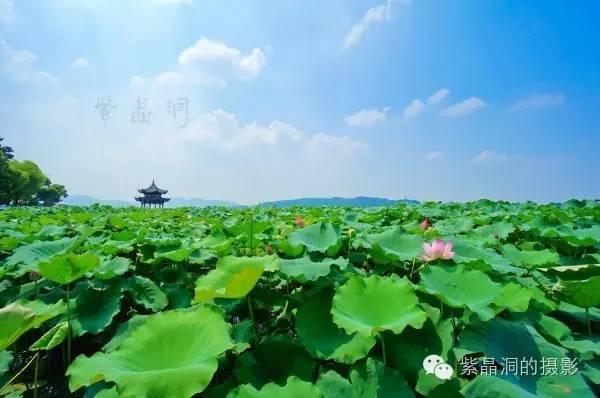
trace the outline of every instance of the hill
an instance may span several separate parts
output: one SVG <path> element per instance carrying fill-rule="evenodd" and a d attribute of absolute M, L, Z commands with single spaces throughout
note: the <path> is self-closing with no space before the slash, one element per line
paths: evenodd
<path fill-rule="evenodd" d="M 260 203 L 260 206 L 267 207 L 279 207 L 281 208 L 297 206 L 306 206 L 310 207 L 321 206 L 339 206 L 362 207 L 372 207 L 389 206 L 398 203 L 419 204 L 419 202 L 414 200 L 394 200 L 385 198 L 367 197 L 361 197 L 347 198 L 340 197 L 320 198 L 303 198 Z"/>

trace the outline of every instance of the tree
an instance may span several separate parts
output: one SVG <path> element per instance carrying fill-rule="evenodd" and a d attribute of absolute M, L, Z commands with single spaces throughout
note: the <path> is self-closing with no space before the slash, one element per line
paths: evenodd
<path fill-rule="evenodd" d="M 13 157 L 13 151 L 11 147 L 1 145 L 3 138 L 0 136 L 0 204 L 9 204 L 11 199 L 10 194 L 10 189 L 11 183 L 14 179 L 14 174 L 10 168 L 9 162 Z"/>
<path fill-rule="evenodd" d="M 34 162 L 26 160 L 25 161 L 11 160 L 9 163 L 9 167 L 11 171 L 9 175 L 8 188 L 7 186 L 10 199 L 16 205 L 24 203 L 29 203 L 33 202 L 37 193 L 46 182 L 48 179 Z"/>
<path fill-rule="evenodd" d="M 3 137 L 0 137 L 0 152 L 5 155 L 6 159 L 10 160 L 14 158 L 13 152 L 13 148 L 9 146 L 4 146 L 3 147 L 2 142 L 4 139 Z"/>
<path fill-rule="evenodd" d="M 63 185 L 57 184 L 53 184 L 48 180 L 46 185 L 42 186 L 38 191 L 36 195 L 36 201 L 39 202 L 41 201 L 45 206 L 51 206 L 60 202 L 60 201 L 68 196 L 66 189 Z"/>

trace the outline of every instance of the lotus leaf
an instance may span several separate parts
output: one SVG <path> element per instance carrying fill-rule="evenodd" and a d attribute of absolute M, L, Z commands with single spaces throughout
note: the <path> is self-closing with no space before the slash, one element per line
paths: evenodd
<path fill-rule="evenodd" d="M 100 265 L 100 260 L 98 256 L 92 253 L 86 253 L 81 255 L 73 254 L 60 255 L 53 257 L 49 262 L 43 262 L 39 264 L 39 271 L 41 275 L 54 282 L 61 284 L 68 284 L 82 277 L 88 272 L 92 271 Z"/>
<path fill-rule="evenodd" d="M 483 320 L 489 320 L 495 315 L 489 305 L 498 297 L 502 294 L 502 287 L 498 284 L 494 282 L 483 272 L 476 270 L 466 270 L 464 266 L 432 266 L 424 268 L 421 272 L 421 281 L 419 286 L 426 292 L 434 295 L 448 305 L 457 308 L 467 308 L 476 313 Z"/>
<path fill-rule="evenodd" d="M 411 282 L 406 279 L 402 279 L 395 274 L 388 277 L 373 275 L 366 278 L 354 276 L 349 279 L 345 284 L 338 288 L 333 299 L 332 313 L 334 322 L 348 333 L 353 334 L 357 332 L 366 337 L 376 336 L 380 331 L 389 330 L 399 334 L 407 325 L 418 329 L 422 327 L 426 317 L 425 312 L 418 307 L 418 300 Z"/>
<path fill-rule="evenodd" d="M 341 270 L 345 270 L 349 264 L 348 260 L 343 258 L 333 259 L 325 259 L 321 261 L 313 261 L 307 256 L 301 258 L 288 260 L 281 260 L 281 272 L 287 276 L 292 278 L 296 278 L 302 281 L 314 281 L 321 277 L 329 274 L 333 265 L 338 266 Z"/>
<path fill-rule="evenodd" d="M 201 277 L 196 281 L 195 296 L 194 301 L 199 302 L 208 301 L 218 297 L 227 298 L 237 298 L 246 296 L 252 289 L 258 281 L 264 271 L 276 271 L 279 267 L 279 258 L 273 255 L 272 256 L 256 257 L 235 257 L 231 256 L 225 257 L 219 260 L 215 269 L 211 271 L 206 275 Z"/>
<path fill-rule="evenodd" d="M 366 356 L 375 343 L 375 339 L 356 333 L 349 335 L 333 322 L 331 312 L 333 292 L 325 290 L 310 298 L 298 311 L 296 315 L 296 329 L 300 339 L 309 352 L 317 358 L 345 363 L 352 363 Z"/>
<path fill-rule="evenodd" d="M 227 395 L 227 398 L 322 398 L 322 395 L 317 387 L 310 383 L 301 380 L 295 377 L 289 377 L 285 385 L 281 386 L 273 383 L 266 384 L 259 390 L 248 384 L 239 387 Z"/>
<path fill-rule="evenodd" d="M 341 246 L 340 233 L 338 228 L 329 223 L 325 223 L 319 222 L 293 232 L 288 237 L 289 243 L 293 246 L 304 245 L 309 252 L 318 252 L 333 256 L 338 252 Z"/>
<path fill-rule="evenodd" d="M 184 311 L 176 310 L 163 312 L 150 316 L 142 325 L 138 327 L 112 352 L 108 353 L 99 352 L 90 357 L 79 355 L 66 372 L 70 378 L 69 386 L 72 392 L 101 380 L 115 383 L 120 397 L 168 397 L 172 398 L 189 397 L 205 389 L 210 382 L 217 368 L 217 358 L 233 346 L 229 333 L 230 325 L 225 322 L 219 312 L 209 307 L 200 307 L 193 311 Z"/>

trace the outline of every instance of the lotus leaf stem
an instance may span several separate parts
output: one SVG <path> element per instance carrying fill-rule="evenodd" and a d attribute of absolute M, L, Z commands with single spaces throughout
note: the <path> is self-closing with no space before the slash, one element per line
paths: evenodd
<path fill-rule="evenodd" d="M 589 308 L 587 306 L 585 309 L 586 314 L 586 318 L 588 334 L 591 338 L 592 334 L 591 323 L 589 312 Z"/>
<path fill-rule="evenodd" d="M 249 310 L 249 314 L 254 326 L 255 338 L 258 342 L 258 329 L 254 314 L 250 296 L 249 294 L 245 297 L 247 297 L 248 308 Z"/>
<path fill-rule="evenodd" d="M 384 337 L 382 333 L 379 333 L 379 338 L 381 343 L 382 355 L 384 366 L 387 366 L 387 355 L 386 350 L 385 341 Z"/>
<path fill-rule="evenodd" d="M 18 373 L 14 376 L 1 388 L 0 389 L 0 393 L 21 375 L 39 356 L 39 353 L 36 353 L 36 354 Z"/>

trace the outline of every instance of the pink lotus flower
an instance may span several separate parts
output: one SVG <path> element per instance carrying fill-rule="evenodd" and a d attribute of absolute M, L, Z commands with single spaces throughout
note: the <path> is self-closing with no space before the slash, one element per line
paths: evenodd
<path fill-rule="evenodd" d="M 298 216 L 295 220 L 294 222 L 297 228 L 303 228 L 305 226 L 305 222 L 303 218 Z"/>
<path fill-rule="evenodd" d="M 453 242 L 445 242 L 442 240 L 437 239 L 432 242 L 432 244 L 424 243 L 423 244 L 424 255 L 418 257 L 423 260 L 428 262 L 440 259 L 448 260 L 454 257 L 455 254 L 452 250 L 453 246 Z"/>
<path fill-rule="evenodd" d="M 428 219 L 424 219 L 421 223 L 420 226 L 423 231 L 425 231 L 430 228 L 430 224 Z"/>

